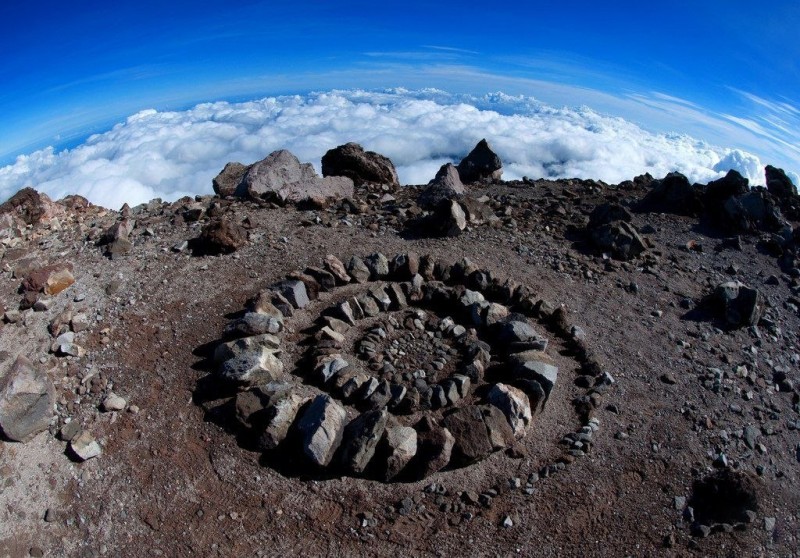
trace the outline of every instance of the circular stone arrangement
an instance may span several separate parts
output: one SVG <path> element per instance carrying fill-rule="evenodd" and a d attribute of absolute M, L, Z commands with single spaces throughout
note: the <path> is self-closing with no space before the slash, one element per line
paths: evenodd
<path fill-rule="evenodd" d="M 439 470 L 472 464 L 499 450 L 514 448 L 530 429 L 534 416 L 544 411 L 559 374 L 547 352 L 548 341 L 538 324 L 547 325 L 572 351 L 583 367 L 576 383 L 589 389 L 573 402 L 585 426 L 561 440 L 568 446 L 562 463 L 584 454 L 599 423 L 590 416 L 606 387 L 614 381 L 598 367 L 583 339 L 582 330 L 569 325 L 564 311 L 535 298 L 527 287 L 496 279 L 467 260 L 449 265 L 410 253 L 388 258 L 377 252 L 364 258 L 352 257 L 346 264 L 330 254 L 321 266 L 296 272 L 253 297 L 245 313 L 225 327 L 225 338 L 215 350 L 216 377 L 237 387 L 234 407 L 236 421 L 268 456 L 299 458 L 312 471 L 368 477 L 384 481 L 423 478 Z M 314 318 L 299 344 L 306 347 L 294 370 L 287 371 L 281 358 L 285 323 L 302 318 Z"/>

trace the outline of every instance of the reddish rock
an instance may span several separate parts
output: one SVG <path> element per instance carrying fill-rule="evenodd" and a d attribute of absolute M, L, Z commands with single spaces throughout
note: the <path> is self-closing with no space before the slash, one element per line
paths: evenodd
<path fill-rule="evenodd" d="M 61 292 L 73 284 L 75 280 L 72 274 L 73 266 L 70 262 L 63 262 L 39 268 L 29 273 L 22 283 L 22 290 L 31 293 L 38 293 L 42 292 L 47 295 L 55 295 Z"/>
<path fill-rule="evenodd" d="M 35 225 L 40 223 L 49 221 L 55 217 L 64 213 L 65 209 L 51 200 L 46 194 L 40 193 L 32 188 L 24 188 L 18 192 L 7 201 L 0 206 L 0 214 L 10 214 L 20 219 L 30 225 Z"/>

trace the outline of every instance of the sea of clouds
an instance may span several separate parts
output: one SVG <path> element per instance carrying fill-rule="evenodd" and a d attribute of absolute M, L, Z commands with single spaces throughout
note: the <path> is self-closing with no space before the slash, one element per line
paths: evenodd
<path fill-rule="evenodd" d="M 486 137 L 504 162 L 504 179 L 533 178 L 594 178 L 614 184 L 646 172 L 658 177 L 677 170 L 694 182 L 707 182 L 734 168 L 755 184 L 764 184 L 763 165 L 756 156 L 742 151 L 714 146 L 682 134 L 653 134 L 626 120 L 599 114 L 586 107 L 557 109 L 529 97 L 494 94 L 480 97 L 449 94 L 438 90 L 328 91 L 299 96 L 281 96 L 240 103 L 220 102 L 200 104 L 186 111 L 160 112 L 146 109 L 69 150 L 44 149 L 17 158 L 15 162 L 0 169 L 0 200 L 29 185 L 56 199 L 77 193 L 102 206 L 118 209 L 124 202 L 133 205 L 158 197 L 170 201 L 182 196 L 212 193 L 211 180 L 229 160 L 250 164 L 283 147 L 320 170 L 320 157 L 329 149 L 352 140 L 393 159 L 403 184 L 426 184 L 444 162 L 458 162 L 482 138 Z"/>

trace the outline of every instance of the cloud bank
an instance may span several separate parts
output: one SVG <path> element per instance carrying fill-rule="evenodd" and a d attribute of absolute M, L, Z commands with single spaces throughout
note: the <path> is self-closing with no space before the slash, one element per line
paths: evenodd
<path fill-rule="evenodd" d="M 228 161 L 254 162 L 283 147 L 319 168 L 320 157 L 329 149 L 352 140 L 392 158 L 403 184 L 428 183 L 442 163 L 459 161 L 480 139 L 486 137 L 504 162 L 504 178 L 595 178 L 614 184 L 646 172 L 658 177 L 672 171 L 682 172 L 692 181 L 707 182 L 734 168 L 756 184 L 764 184 L 762 161 L 747 152 L 714 146 L 681 134 L 652 134 L 625 120 L 599 114 L 589 108 L 556 108 L 524 96 L 510 96 L 499 93 L 480 97 L 450 94 L 437 90 L 393 90 L 381 92 L 354 90 L 274 97 L 239 103 L 222 102 L 201 104 L 185 111 L 161 112 L 145 109 L 104 133 L 93 135 L 75 148 L 57 152 L 51 147 L 18 157 L 14 163 L 0 169 L 0 199 L 6 199 L 22 187 L 31 186 L 55 198 L 77 193 L 100 205 L 118 209 L 123 203 L 136 204 L 158 197 L 169 201 L 187 195 L 212 193 L 211 181 Z"/>

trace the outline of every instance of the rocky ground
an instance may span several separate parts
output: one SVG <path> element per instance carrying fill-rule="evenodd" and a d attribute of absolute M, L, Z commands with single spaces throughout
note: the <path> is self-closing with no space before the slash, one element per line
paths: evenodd
<path fill-rule="evenodd" d="M 53 202 L 29 189 L 2 206 L 2 300 L 6 309 L 0 336 L 0 556 L 201 556 L 257 555 L 795 556 L 800 540 L 799 266 L 795 263 L 796 194 L 776 169 L 768 170 L 768 189 L 747 189 L 734 174 L 712 185 L 689 185 L 678 174 L 654 181 L 650 176 L 615 186 L 588 180 L 502 182 L 489 145 L 480 146 L 462 164 L 443 168 L 429 187 L 399 187 L 390 162 L 350 144 L 322 160 L 325 179 L 281 151 L 254 166 L 230 165 L 215 181 L 216 196 L 152 203 L 116 212 L 89 205 L 79 197 Z M 371 409 L 393 428 L 417 429 L 416 455 L 390 483 L 384 466 L 320 457 L 353 431 L 301 426 L 308 400 L 330 395 L 332 403 L 343 408 L 342 426 Z M 418 401 L 406 409 L 398 401 L 346 401 L 307 360 L 335 353 L 389 387 L 401 386 Z M 304 406 L 277 449 L 266 449 L 245 400 L 269 380 L 287 381 Z M 258 376 L 226 380 L 214 358 L 216 347 L 232 338 L 254 339 L 229 327 L 248 310 L 281 342 L 246 373 Z M 538 333 L 515 341 L 528 351 L 540 340 L 548 341 L 536 358 L 559 368 L 545 402 L 513 366 L 515 350 L 493 333 L 508 321 L 506 310 Z M 485 449 L 452 416 L 470 408 L 497 409 L 504 405 L 488 393 L 497 382 L 517 386 L 531 414 L 503 411 L 509 423 L 497 423 L 491 445 Z M 349 297 L 361 297 L 371 285 L 388 286 L 395 280 L 410 306 L 397 307 L 395 299 L 349 328 L 327 321 L 332 333 L 318 333 L 320 315 Z M 437 403 L 434 379 L 474 374 L 472 390 Z M 481 291 L 454 315 L 465 331 L 443 326 L 436 295 L 454 300 Z M 378 360 L 358 359 L 358 347 L 376 324 L 389 331 Z M 468 369 L 470 344 L 487 349 L 486 375 Z M 455 432 L 455 444 L 422 441 L 442 435 L 441 424 Z M 420 421 L 433 421 L 438 435 L 426 437 Z M 329 255 L 343 263 L 342 276 L 337 281 Z M 289 292 L 275 283 L 288 281 L 304 292 Z M 412 374 L 418 366 L 428 373 L 427 383 Z M 407 312 L 424 311 L 418 327 Z M 362 260 L 368 270 L 363 283 L 357 281 Z"/>

